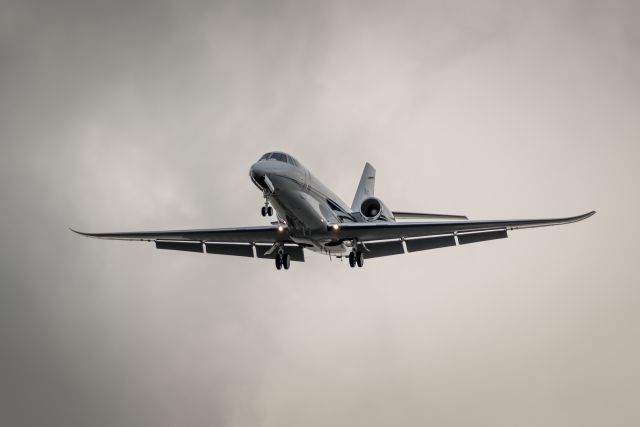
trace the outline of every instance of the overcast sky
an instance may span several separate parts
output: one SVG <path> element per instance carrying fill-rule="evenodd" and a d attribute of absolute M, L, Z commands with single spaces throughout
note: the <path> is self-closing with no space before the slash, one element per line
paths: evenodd
<path fill-rule="evenodd" d="M 10 426 L 522 426 L 634 426 L 640 424 L 640 295 L 637 227 L 640 142 L 640 5 L 637 1 L 361 1 L 96 1 L 0 0 L 0 424 Z M 248 167 L 266 151 L 289 151 L 349 204 L 366 160 L 378 170 L 376 192 L 392 209 L 465 214 L 474 219 L 528 218 L 571 215 L 598 210 L 590 220 L 568 226 L 512 232 L 509 239 L 368 261 L 362 270 L 312 253 L 287 272 L 277 272 L 270 261 L 156 250 L 151 243 L 86 240 L 67 231 L 69 226 L 90 232 L 260 225 L 261 196 L 248 177 Z"/>

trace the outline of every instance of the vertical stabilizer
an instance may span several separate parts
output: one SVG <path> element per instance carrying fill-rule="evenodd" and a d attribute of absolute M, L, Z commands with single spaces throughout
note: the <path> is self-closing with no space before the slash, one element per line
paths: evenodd
<path fill-rule="evenodd" d="M 376 170 L 368 161 L 365 165 L 353 202 L 351 208 L 352 212 L 359 212 L 361 203 L 367 198 L 374 196 L 375 178 Z"/>

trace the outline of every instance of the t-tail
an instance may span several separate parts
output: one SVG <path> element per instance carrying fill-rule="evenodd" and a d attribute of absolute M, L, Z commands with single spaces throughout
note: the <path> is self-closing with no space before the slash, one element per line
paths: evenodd
<path fill-rule="evenodd" d="M 468 218 L 463 215 L 459 215 L 397 211 L 392 211 L 378 198 L 374 196 L 376 170 L 371 164 L 367 162 L 364 167 L 357 190 L 352 203 L 351 209 L 354 215 L 358 216 L 367 222 L 379 220 L 388 221 L 394 221 L 397 219 L 419 219 L 423 220 L 427 219 L 442 220 L 467 220 Z"/>

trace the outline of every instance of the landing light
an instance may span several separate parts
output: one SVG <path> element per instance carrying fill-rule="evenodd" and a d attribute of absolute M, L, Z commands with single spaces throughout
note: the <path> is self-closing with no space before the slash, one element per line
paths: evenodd
<path fill-rule="evenodd" d="M 285 229 L 284 228 L 281 224 L 279 227 L 278 225 L 278 231 L 281 232 Z"/>
<path fill-rule="evenodd" d="M 334 230 L 338 230 L 339 229 L 339 225 L 337 224 L 333 224 L 332 227 Z"/>

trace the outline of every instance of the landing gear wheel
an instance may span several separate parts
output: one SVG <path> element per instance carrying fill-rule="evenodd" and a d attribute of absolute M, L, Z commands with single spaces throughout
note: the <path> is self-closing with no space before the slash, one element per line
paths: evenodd
<path fill-rule="evenodd" d="M 290 267 L 290 263 L 291 259 L 290 254 L 286 253 L 285 252 L 282 256 L 282 264 L 285 270 L 288 270 Z"/>
<path fill-rule="evenodd" d="M 364 256 L 363 252 L 359 251 L 358 250 L 356 257 L 356 262 L 358 266 L 358 267 L 362 267 L 364 264 Z"/>
<path fill-rule="evenodd" d="M 355 267 L 356 263 L 356 257 L 354 252 L 350 252 L 349 255 L 348 260 L 349 258 L 349 265 L 351 268 Z"/>
<path fill-rule="evenodd" d="M 282 258 L 280 254 L 278 253 L 275 258 L 275 265 L 277 270 L 281 270 L 283 266 Z"/>
<path fill-rule="evenodd" d="M 272 216 L 273 214 L 273 208 L 270 206 L 269 205 L 266 209 L 266 212 L 268 216 Z"/>
<path fill-rule="evenodd" d="M 261 214 L 263 217 L 267 216 L 267 209 L 264 205 L 261 209 Z"/>

